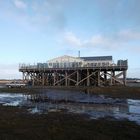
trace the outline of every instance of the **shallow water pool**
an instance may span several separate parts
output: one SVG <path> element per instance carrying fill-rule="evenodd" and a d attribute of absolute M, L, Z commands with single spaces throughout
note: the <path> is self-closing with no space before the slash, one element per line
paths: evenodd
<path fill-rule="evenodd" d="M 125 99 L 121 99 L 115 98 L 117 99 L 107 98 L 102 95 L 98 96 L 82 93 L 84 92 L 61 90 L 43 90 L 42 93 L 31 95 L 27 95 L 20 93 L 14 94 L 16 93 L 1 93 L 0 96 L 0 104 L 7 106 L 14 106 L 27 107 L 29 112 L 32 113 L 40 113 L 40 114 L 44 113 L 62 111 L 67 111 L 67 112 L 83 114 L 89 115 L 90 118 L 95 119 L 101 118 L 104 117 L 113 117 L 119 119 L 127 119 L 131 121 L 136 121 L 139 125 L 140 123 L 140 100 Z"/>

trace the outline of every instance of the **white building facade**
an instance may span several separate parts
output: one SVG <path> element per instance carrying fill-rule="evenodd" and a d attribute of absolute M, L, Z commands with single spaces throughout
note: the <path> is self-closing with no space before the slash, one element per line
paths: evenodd
<path fill-rule="evenodd" d="M 107 56 L 91 57 L 75 57 L 64 55 L 65 56 L 58 57 L 47 61 L 47 63 L 42 64 L 41 62 L 40 66 L 41 65 L 45 67 L 52 68 L 67 68 L 82 67 L 96 67 L 107 66 L 111 66 L 113 64 L 112 61 L 112 56 Z M 39 62 L 38 65 L 39 66 Z"/>

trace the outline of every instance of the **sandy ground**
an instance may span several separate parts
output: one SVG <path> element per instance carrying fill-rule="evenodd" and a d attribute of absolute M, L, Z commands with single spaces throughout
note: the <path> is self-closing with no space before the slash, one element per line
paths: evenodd
<path fill-rule="evenodd" d="M 113 118 L 107 118 L 95 120 L 91 120 L 86 116 L 76 114 L 72 114 L 64 112 L 44 114 L 41 115 L 37 114 L 30 114 L 27 112 L 27 108 L 12 107 L 8 106 L 4 106 L 0 105 L 0 140 L 140 140 L 140 126 L 133 122 L 126 120 L 116 120 Z M 86 93 L 96 94 L 100 94 L 111 97 L 140 99 L 140 88 L 136 87 L 98 87 L 94 88 L 82 89 L 74 88 L 68 90 L 81 90 Z M 37 93 L 42 89 L 35 87 L 37 88 L 18 88 L 16 89 L 0 88 L 0 93 L 4 92 L 17 93 L 26 93 L 26 94 L 30 93 L 35 94 L 33 93 Z"/>
<path fill-rule="evenodd" d="M 113 119 L 111 120 L 110 118 L 95 120 L 89 120 L 86 116 L 70 114 L 61 112 L 62 113 L 51 113 L 43 115 L 36 115 L 28 114 L 25 109 L 21 109 L 17 107 L 6 107 L 0 106 L 0 140 L 139 140 L 140 138 L 140 126 L 126 120 L 122 121 L 118 121 Z"/>
<path fill-rule="evenodd" d="M 140 87 L 131 87 L 117 86 L 113 86 L 111 87 L 99 87 L 89 88 L 85 90 L 85 92 L 95 94 L 102 95 L 100 94 L 105 95 L 110 97 L 119 98 L 125 98 L 136 99 L 140 99 Z"/>
<path fill-rule="evenodd" d="M 69 90 L 73 91 L 78 90 L 79 92 L 79 90 L 87 94 L 90 93 L 88 94 L 103 95 L 108 96 L 114 98 L 125 98 L 136 99 L 140 99 L 140 87 L 129 87 L 125 86 L 127 87 L 121 86 L 114 86 L 110 87 L 87 87 L 89 88 L 85 87 L 55 87 L 55 89 L 60 90 Z M 53 87 L 34 87 L 18 88 L 8 88 L 2 87 L 4 88 L 0 88 L 0 92 L 2 93 L 3 92 L 8 92 L 13 93 L 11 92 L 18 93 L 29 93 L 31 94 L 35 93 L 39 93 L 39 91 L 43 90 L 47 89 L 45 90 L 53 88 L 54 89 Z"/>

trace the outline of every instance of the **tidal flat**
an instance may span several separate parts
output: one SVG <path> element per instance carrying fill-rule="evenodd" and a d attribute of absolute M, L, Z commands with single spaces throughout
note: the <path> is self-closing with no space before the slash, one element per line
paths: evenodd
<path fill-rule="evenodd" d="M 3 140 L 26 140 L 30 139 L 35 140 L 41 139 L 46 140 L 80 140 L 115 140 L 113 139 L 120 140 L 124 139 L 127 140 L 139 140 L 140 138 L 140 126 L 133 122 L 131 122 L 127 120 L 116 120 L 112 118 L 104 118 L 96 120 L 92 119 L 92 120 L 87 117 L 87 116 L 75 114 L 60 112 L 52 112 L 48 114 L 30 114 L 23 108 L 14 107 L 6 106 L 0 106 L 0 139 Z"/>
<path fill-rule="evenodd" d="M 74 87 L 76 86 L 72 87 L 63 87 L 59 86 L 53 87 L 39 87 L 41 86 L 35 87 L 18 88 L 8 88 L 4 86 L 1 86 L 0 89 L 0 93 L 4 93 L 2 92 L 9 93 L 24 93 L 29 94 L 40 93 L 40 91 L 42 92 L 44 90 L 49 89 L 66 90 L 71 90 L 72 92 L 75 91 L 81 91 L 85 93 L 88 93 L 96 95 L 103 95 L 111 97 L 120 98 L 127 98 L 136 99 L 140 99 L 140 84 L 136 86 L 135 85 L 131 86 L 130 85 L 128 86 L 115 86 L 99 87 Z"/>
<path fill-rule="evenodd" d="M 38 139 L 57 140 L 61 140 L 65 139 L 70 140 L 108 140 L 123 140 L 121 139 L 130 140 L 136 140 L 140 139 L 140 100 L 139 102 L 140 93 L 139 87 L 107 87 L 95 88 L 81 89 L 68 88 L 60 89 L 62 88 L 55 89 L 49 88 L 16 88 L 10 89 L 1 87 L 0 90 L 0 139 L 3 140 L 7 139 L 10 140 L 25 140 L 30 139 L 34 140 Z"/>

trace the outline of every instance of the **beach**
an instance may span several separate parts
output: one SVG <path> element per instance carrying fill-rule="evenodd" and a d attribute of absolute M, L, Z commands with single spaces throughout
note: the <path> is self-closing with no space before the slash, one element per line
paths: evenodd
<path fill-rule="evenodd" d="M 36 87 L 16 88 L 12 88 L 0 87 L 0 103 L 1 101 L 0 110 L 0 140 L 11 139 L 9 140 L 22 139 L 20 140 L 31 139 L 36 140 L 36 139 L 59 140 L 67 139 L 70 140 L 75 140 L 79 139 L 88 140 L 92 139 L 99 140 L 109 140 L 116 139 L 120 140 L 124 139 L 128 140 L 135 139 L 140 139 L 139 131 L 140 129 L 139 119 L 140 119 L 139 111 L 140 87 L 103 87 L 81 88 L 73 89 L 75 88 L 63 88 L 54 89 L 45 87 L 43 88 Z M 134 114 L 139 113 L 136 115 Z"/>

